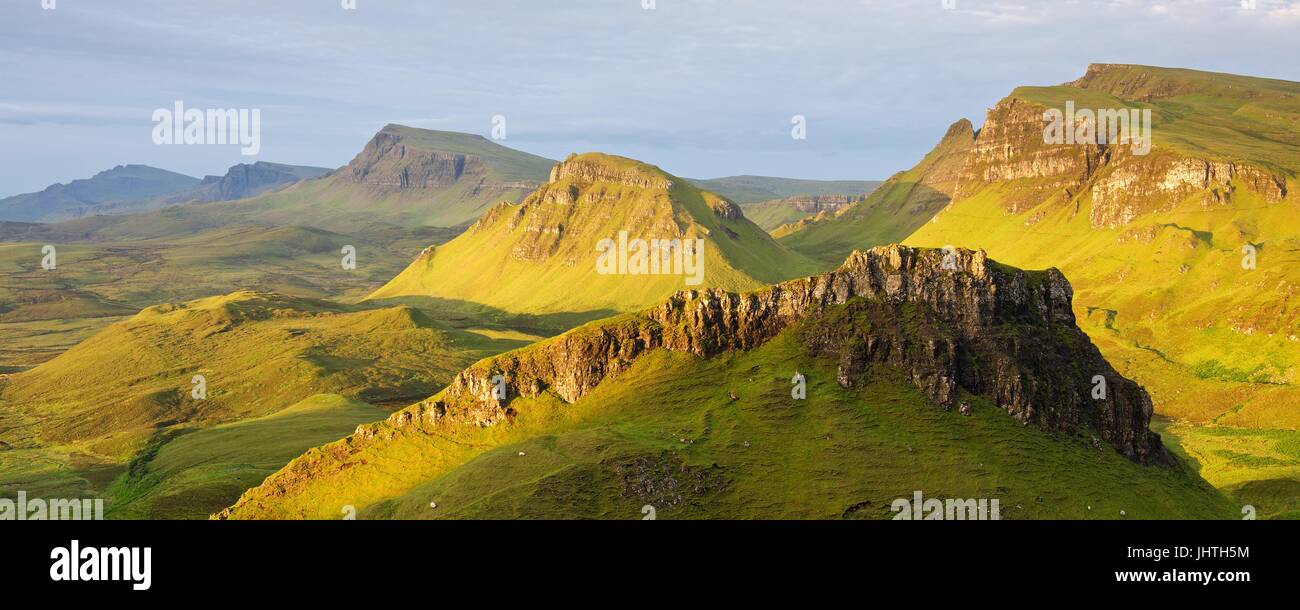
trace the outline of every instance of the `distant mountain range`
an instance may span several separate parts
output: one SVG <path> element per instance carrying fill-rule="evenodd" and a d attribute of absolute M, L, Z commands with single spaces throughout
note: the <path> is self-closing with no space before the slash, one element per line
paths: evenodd
<path fill-rule="evenodd" d="M 97 215 L 120 215 L 148 211 L 169 205 L 191 202 L 225 201 L 250 197 L 303 180 L 319 177 L 327 173 L 329 169 L 262 162 L 234 165 L 224 176 L 208 176 L 201 180 L 180 174 L 144 165 L 122 165 L 95 175 L 91 178 L 53 185 L 40 192 L 24 194 L 0 199 L 0 221 L 37 222 L 55 222 Z"/>

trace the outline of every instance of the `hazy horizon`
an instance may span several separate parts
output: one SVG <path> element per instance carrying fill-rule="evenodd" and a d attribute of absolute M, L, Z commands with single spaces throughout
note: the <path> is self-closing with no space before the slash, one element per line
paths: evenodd
<path fill-rule="evenodd" d="M 43 10 L 40 0 L 20 0 L 1 7 L 0 113 L 0 197 L 35 191 L 125 164 L 143 164 L 202 178 L 238 163 L 262 161 L 335 168 L 347 163 L 374 133 L 388 123 L 490 136 L 494 115 L 507 118 L 507 137 L 500 144 L 557 160 L 572 152 L 598 151 L 633 157 L 693 179 L 746 174 L 812 179 L 880 180 L 915 163 L 956 119 L 982 124 L 984 111 L 1019 85 L 1054 85 L 1079 78 L 1090 63 L 1136 63 L 1300 81 L 1300 38 L 1300 1 L 1259 0 L 1255 10 L 1244 10 L 1239 0 L 1079 0 L 1060 3 L 962 0 L 946 11 L 939 0 L 784 3 L 772 1 L 655 0 L 650 11 L 640 1 L 492 2 L 452 6 L 404 5 L 394 0 L 358 0 L 356 10 L 343 10 L 338 0 L 295 0 L 266 5 L 251 0 L 112 3 L 57 0 L 55 10 Z M 234 146 L 156 146 L 151 140 L 151 113 L 180 99 L 189 107 L 261 109 L 261 152 L 246 157 Z M 1087 41 L 1050 56 L 1034 50 L 1065 36 Z M 807 119 L 807 140 L 790 138 L 792 116 Z"/>

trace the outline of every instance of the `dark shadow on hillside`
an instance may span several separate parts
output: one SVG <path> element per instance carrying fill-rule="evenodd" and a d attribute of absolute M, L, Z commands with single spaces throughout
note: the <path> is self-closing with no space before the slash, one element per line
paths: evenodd
<path fill-rule="evenodd" d="M 461 329 L 470 327 L 491 328 L 495 327 L 548 337 L 556 335 L 594 320 L 612 317 L 621 313 L 610 309 L 604 309 L 581 312 L 564 312 L 545 314 L 526 314 L 511 312 L 482 304 L 463 300 L 416 296 L 404 296 L 363 302 L 360 307 L 386 307 L 396 305 L 405 305 L 424 312 L 433 318 Z"/>

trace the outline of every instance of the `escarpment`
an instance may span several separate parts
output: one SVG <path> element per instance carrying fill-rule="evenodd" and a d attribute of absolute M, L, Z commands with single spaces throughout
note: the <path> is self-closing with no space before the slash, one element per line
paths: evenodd
<path fill-rule="evenodd" d="M 572 404 L 606 379 L 627 369 L 642 354 L 658 348 L 710 357 L 726 351 L 752 349 L 788 329 L 793 329 L 812 355 L 838 360 L 838 383 L 851 388 L 875 374 L 902 374 L 941 408 L 955 407 L 961 390 L 986 397 L 1019 421 L 1054 433 L 1094 435 L 1134 462 L 1164 465 L 1172 460 L 1148 425 L 1153 405 L 1143 388 L 1115 372 L 1074 322 L 1071 286 L 1058 271 L 1027 272 L 998 265 L 982 252 L 923 250 L 894 245 L 855 253 L 838 270 L 742 295 L 718 290 L 682 291 L 651 309 L 583 327 L 533 346 L 486 360 L 460 373 L 443 392 L 394 414 L 384 422 L 359 427 L 352 442 L 363 443 L 407 430 L 433 432 L 442 426 L 491 426 L 511 419 L 514 399 L 549 392 Z"/>
<path fill-rule="evenodd" d="M 1029 88 L 1018 90 L 991 109 L 960 169 L 953 205 L 995 185 L 1001 206 L 1010 214 L 1021 214 L 1047 201 L 1079 207 L 1081 200 L 1091 204 L 1088 216 L 1092 228 L 1115 228 L 1127 225 L 1142 215 L 1174 211 L 1192 198 L 1203 211 L 1231 205 L 1244 187 L 1270 204 L 1288 199 L 1288 172 L 1260 160 L 1236 158 L 1183 142 L 1187 136 L 1162 131 L 1161 123 L 1178 120 L 1162 108 L 1152 108 L 1142 103 L 1196 93 L 1206 86 L 1195 81 L 1174 79 L 1129 66 L 1092 66 L 1086 77 L 1065 86 L 1079 90 Z M 1046 111 L 1065 111 L 1067 103 L 1079 113 L 1065 117 L 1062 130 L 1082 137 L 1068 142 L 1048 141 Z M 1111 141 L 1109 124 L 1122 114 L 1128 129 L 1128 141 Z M 1098 101 L 1082 88 L 1114 94 L 1109 102 Z M 1085 113 L 1107 113 L 1106 121 Z M 1142 145 L 1133 138 L 1151 138 Z"/>
<path fill-rule="evenodd" d="M 506 180 L 496 177 L 480 155 L 434 150 L 410 142 L 400 129 L 391 126 L 376 134 L 353 160 L 338 172 L 342 179 L 359 184 L 363 184 L 384 192 L 391 192 L 445 188 L 462 182 L 470 185 L 471 193 L 505 191 L 515 189 L 529 189 L 537 187 L 537 182 L 526 180 Z"/>

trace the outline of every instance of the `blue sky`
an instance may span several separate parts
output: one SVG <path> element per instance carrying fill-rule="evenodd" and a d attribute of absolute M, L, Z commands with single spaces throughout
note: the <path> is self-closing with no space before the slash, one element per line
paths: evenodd
<path fill-rule="evenodd" d="M 0 196 L 31 191 L 125 163 L 143 163 L 198 176 L 256 160 L 336 167 L 347 162 L 387 122 L 489 135 L 494 114 L 507 117 L 507 145 L 557 159 L 572 152 L 596 150 L 635 157 L 688 177 L 754 174 L 831 179 L 880 179 L 911 165 L 960 117 L 981 123 L 985 110 L 1019 84 L 1059 84 L 1080 77 L 1089 63 L 1143 63 L 1300 80 L 1300 0 L 1257 0 L 1256 10 L 1244 10 L 1240 0 L 955 0 L 956 10 L 943 10 L 941 0 L 656 0 L 648 11 L 641 0 L 357 0 L 357 10 L 342 10 L 341 0 L 56 0 L 55 10 L 42 10 L 41 0 L 0 0 Z M 259 108 L 262 114 L 262 149 L 257 157 L 242 157 L 237 146 L 156 146 L 151 140 L 153 109 L 170 107 L 175 99 L 198 108 Z M 789 137 L 792 115 L 806 116 L 808 138 Z"/>

